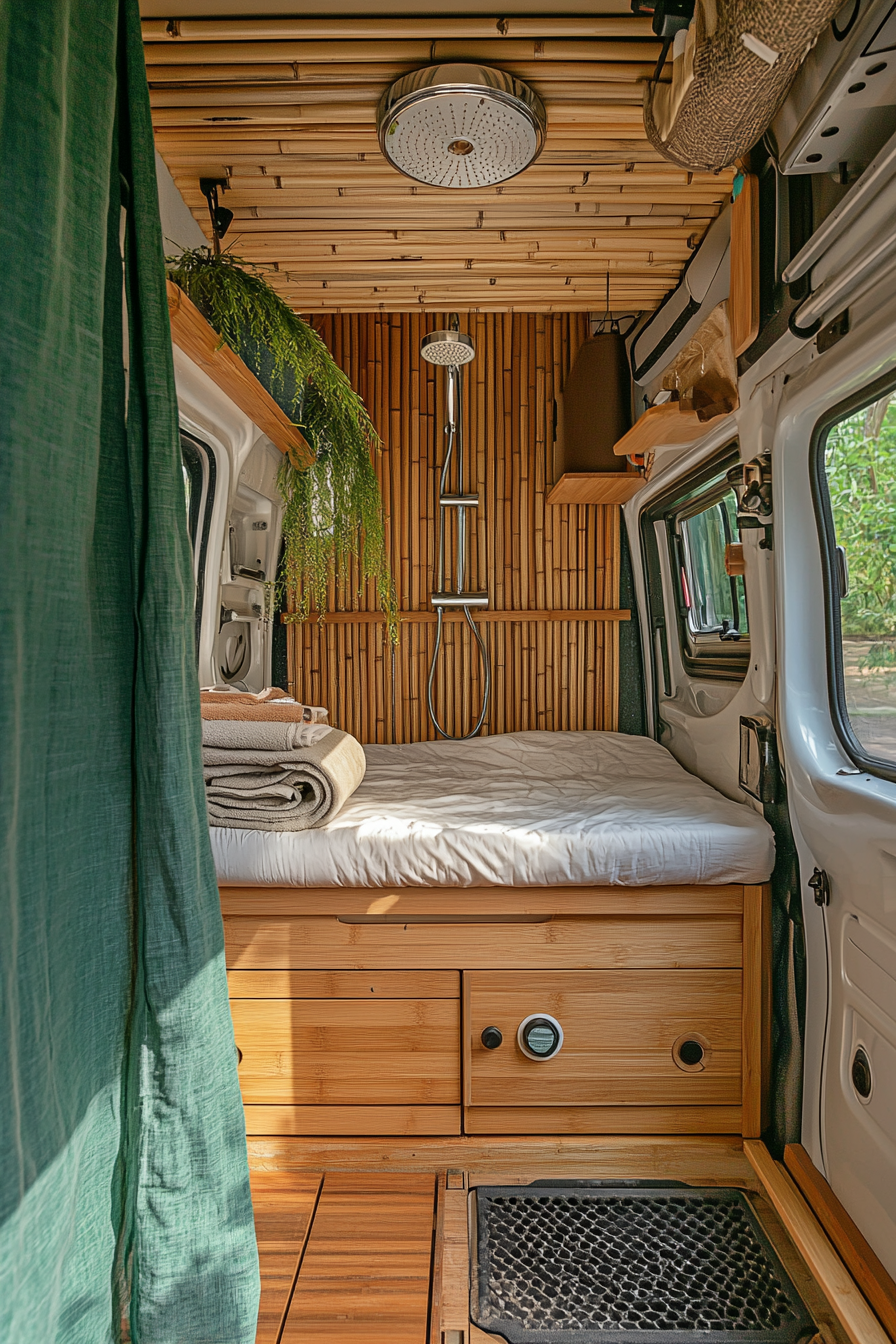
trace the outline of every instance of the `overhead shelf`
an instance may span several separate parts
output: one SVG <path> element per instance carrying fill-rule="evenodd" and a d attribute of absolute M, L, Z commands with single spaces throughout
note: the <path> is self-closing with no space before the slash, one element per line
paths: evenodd
<path fill-rule="evenodd" d="M 705 435 L 725 417 L 719 416 L 707 421 L 701 422 L 694 411 L 680 411 L 678 402 L 667 402 L 660 405 L 650 407 L 639 417 L 634 426 L 614 445 L 614 453 L 618 456 L 641 456 L 661 446 L 683 446 L 695 441 Z"/>
<path fill-rule="evenodd" d="M 639 473 L 623 471 L 618 472 L 564 473 L 554 486 L 546 501 L 549 505 L 586 504 L 624 504 L 644 486 L 645 480 Z"/>
<path fill-rule="evenodd" d="M 314 451 L 301 432 L 289 419 L 248 367 L 218 335 L 182 289 L 168 279 L 167 291 L 172 340 L 270 439 L 274 445 L 300 469 L 310 466 L 315 459 Z"/>

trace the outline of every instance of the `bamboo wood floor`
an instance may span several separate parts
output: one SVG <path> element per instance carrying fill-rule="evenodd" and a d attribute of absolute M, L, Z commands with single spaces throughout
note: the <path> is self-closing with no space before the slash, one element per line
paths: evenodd
<path fill-rule="evenodd" d="M 478 1344 L 496 1339 L 473 1326 L 469 1316 L 468 1212 L 471 1189 L 484 1184 L 524 1184 L 543 1178 L 667 1177 L 696 1183 L 734 1185 L 751 1191 L 757 1212 L 818 1326 L 817 1344 L 848 1344 L 848 1337 L 761 1189 L 736 1136 L 630 1137 L 379 1140 L 250 1140 L 253 1192 L 262 1281 L 262 1295 L 256 1344 Z"/>

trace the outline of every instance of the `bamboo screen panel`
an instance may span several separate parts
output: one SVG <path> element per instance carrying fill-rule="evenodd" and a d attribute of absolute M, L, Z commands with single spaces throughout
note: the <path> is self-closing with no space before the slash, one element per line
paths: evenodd
<path fill-rule="evenodd" d="M 492 615 L 481 624 L 492 661 L 492 700 L 483 732 L 615 728 L 618 684 L 618 626 L 615 620 L 546 620 L 536 612 L 616 609 L 619 583 L 619 512 L 617 506 L 545 506 L 551 482 L 554 403 L 589 325 L 585 314 L 464 314 L 462 324 L 475 341 L 476 357 L 463 374 L 467 488 L 480 493 L 479 509 L 470 512 L 468 590 L 488 590 Z M 438 471 L 444 453 L 445 373 L 420 358 L 420 339 L 428 331 L 447 325 L 447 315 L 366 313 L 324 316 L 315 325 L 366 403 L 384 443 L 377 465 L 387 514 L 387 536 L 403 619 L 399 646 L 391 650 L 372 587 L 359 594 L 357 574 L 350 571 L 331 591 L 330 617 L 288 627 L 290 683 L 296 697 L 329 707 L 331 722 L 367 742 L 406 742 L 436 738 L 426 707 L 426 683 L 436 633 L 430 606 L 436 543 Z M 480 706 L 481 671 L 469 631 L 457 619 L 446 623 L 436 687 L 436 707 L 448 732 L 463 733 L 474 723 Z"/>

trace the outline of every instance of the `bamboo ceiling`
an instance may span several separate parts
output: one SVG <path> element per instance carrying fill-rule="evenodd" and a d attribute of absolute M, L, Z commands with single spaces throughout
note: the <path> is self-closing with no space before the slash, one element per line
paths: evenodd
<path fill-rule="evenodd" d="M 730 190 L 730 174 L 689 173 L 661 159 L 645 139 L 641 107 L 644 80 L 652 73 L 659 49 L 645 18 L 621 16 L 520 18 L 220 19 L 146 20 L 143 29 L 157 145 L 186 201 L 208 235 L 209 223 L 199 177 L 225 177 L 230 185 L 220 202 L 235 213 L 225 244 L 237 255 L 265 266 L 276 288 L 297 311 L 604 311 L 633 312 L 653 309 L 676 283 L 684 264 Z M 544 151 L 533 165 L 501 187 L 454 191 L 417 185 L 389 166 L 377 146 L 375 108 L 384 89 L 400 75 L 428 64 L 462 59 L 497 65 L 531 84 L 547 104 L 548 128 Z"/>

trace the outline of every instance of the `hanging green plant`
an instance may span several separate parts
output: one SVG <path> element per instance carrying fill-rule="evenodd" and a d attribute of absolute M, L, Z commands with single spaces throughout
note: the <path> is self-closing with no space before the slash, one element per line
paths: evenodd
<path fill-rule="evenodd" d="M 215 256 L 209 248 L 199 248 L 169 260 L 168 275 L 186 293 L 222 339 L 252 368 L 302 431 L 317 455 L 312 466 L 300 469 L 285 456 L 277 479 L 285 506 L 283 524 L 284 558 L 280 582 L 297 606 L 288 619 L 305 620 L 312 608 L 326 611 L 328 583 L 353 555 L 358 558 L 362 582 L 373 578 L 391 639 L 397 641 L 398 616 L 395 589 L 386 551 L 382 497 L 371 457 L 382 445 L 365 406 L 317 333 L 280 298 L 256 267 L 225 252 Z"/>

